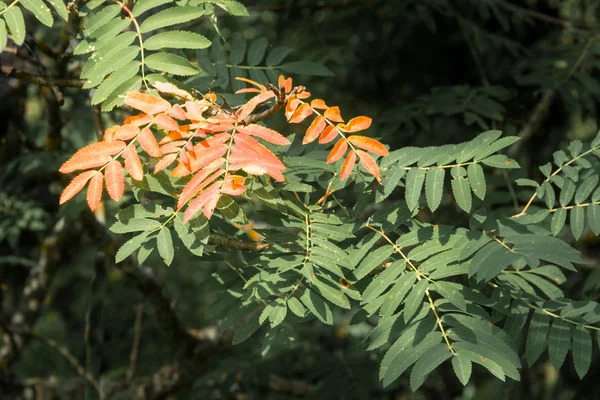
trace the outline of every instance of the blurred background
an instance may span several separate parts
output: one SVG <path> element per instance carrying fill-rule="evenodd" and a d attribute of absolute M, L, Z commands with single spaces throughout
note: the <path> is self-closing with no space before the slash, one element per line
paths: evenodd
<path fill-rule="evenodd" d="M 125 239 L 106 230 L 123 203 L 105 202 L 100 212 L 90 213 L 82 195 L 60 208 L 57 199 L 68 180 L 56 170 L 77 149 L 96 140 L 106 128 L 122 120 L 126 111 L 103 112 L 90 104 L 90 94 L 77 79 L 84 59 L 72 55 L 75 39 L 69 37 L 69 27 L 47 29 L 31 18 L 25 45 L 8 49 L 0 55 L 0 260 L 0 399 L 97 399 L 95 384 L 107 398 L 228 399 L 276 399 L 299 398 L 334 399 L 600 399 L 600 361 L 594 357 L 590 373 L 580 383 L 570 361 L 557 374 L 546 360 L 523 372 L 521 382 L 502 382 L 477 369 L 467 388 L 461 385 L 447 365 L 429 379 L 418 393 L 411 394 L 406 376 L 384 390 L 376 380 L 381 354 L 364 352 L 359 345 L 370 328 L 366 323 L 351 324 L 352 312 L 336 314 L 334 327 L 312 322 L 295 326 L 290 345 L 262 358 L 264 332 L 237 347 L 217 346 L 205 352 L 203 369 L 184 362 L 192 349 L 186 346 L 187 335 L 196 335 L 210 345 L 218 318 L 226 307 L 217 288 L 222 264 L 208 257 L 181 257 L 170 267 L 153 262 L 142 272 L 115 267 L 114 252 Z M 290 74 L 315 96 L 341 108 L 346 118 L 365 114 L 375 120 L 369 134 L 396 149 L 407 146 L 431 146 L 462 142 L 485 130 L 496 129 L 523 139 L 508 151 L 524 169 L 488 178 L 489 190 L 497 207 L 513 207 L 507 183 L 521 176 L 540 179 L 538 166 L 551 160 L 552 153 L 573 139 L 590 140 L 598 131 L 600 28 L 600 2 L 591 0 L 243 0 L 251 17 L 235 18 L 219 13 L 216 22 L 224 41 L 216 37 L 212 21 L 201 20 L 187 27 L 222 43 L 231 74 L 247 73 L 235 52 L 255 42 L 268 43 L 268 48 L 290 47 L 286 60 L 316 62 L 316 73 Z M 576 243 L 589 263 L 579 274 L 570 276 L 565 291 L 571 298 L 599 300 L 598 240 L 591 234 Z M 200 51 L 184 54 L 206 72 L 185 83 L 204 92 L 210 87 L 223 93 L 233 93 L 235 83 L 211 69 L 213 53 Z M 422 213 L 422 220 L 460 224 L 450 200 L 433 215 Z M 38 84 L 31 78 L 42 73 L 58 79 L 54 88 Z M 273 128 L 289 134 L 294 130 L 279 116 L 272 121 Z M 95 381 L 73 367 L 79 363 L 101 380 Z M 272 80 L 271 74 L 250 73 L 249 78 Z M 19 342 L 15 343 L 10 327 L 19 326 Z M 516 197 L 527 199 L 532 192 L 525 190 Z"/>

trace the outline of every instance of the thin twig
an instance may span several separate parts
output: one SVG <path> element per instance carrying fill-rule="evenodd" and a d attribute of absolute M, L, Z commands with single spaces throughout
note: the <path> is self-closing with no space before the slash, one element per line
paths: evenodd
<path fill-rule="evenodd" d="M 475 45 L 472 41 L 467 30 L 463 20 L 462 16 L 455 11 L 455 17 L 457 21 L 462 34 L 466 42 L 474 62 L 482 83 L 486 87 L 490 85 L 489 81 L 486 74 L 480 54 Z"/>
<path fill-rule="evenodd" d="M 141 327 L 143 319 L 143 304 L 139 304 L 136 308 L 136 317 L 134 327 L 134 338 L 130 354 L 129 362 L 129 366 L 126 375 L 126 380 L 129 384 L 133 379 L 135 372 L 139 355 L 139 351 L 141 339 Z"/>
<path fill-rule="evenodd" d="M 598 28 L 596 26 L 592 26 L 577 22 L 563 19 L 545 14 L 538 11 L 533 10 L 520 7 L 514 5 L 504 1 L 500 1 L 496 3 L 496 4 L 514 13 L 525 15 L 538 20 L 543 21 L 547 23 L 559 26 L 566 29 L 572 29 L 574 28 L 581 29 L 592 32 Z"/>
<path fill-rule="evenodd" d="M 21 70 L 13 70 L 10 76 L 23 81 L 26 82 L 38 84 L 44 86 L 53 86 L 82 88 L 86 81 L 81 79 L 69 78 L 51 78 L 39 75 L 32 74 Z"/>
<path fill-rule="evenodd" d="M 209 244 L 218 246 L 231 248 L 243 251 L 260 252 L 265 250 L 273 244 L 271 243 L 260 243 L 248 242 L 230 238 L 224 237 L 219 235 L 211 234 L 208 241 Z"/>

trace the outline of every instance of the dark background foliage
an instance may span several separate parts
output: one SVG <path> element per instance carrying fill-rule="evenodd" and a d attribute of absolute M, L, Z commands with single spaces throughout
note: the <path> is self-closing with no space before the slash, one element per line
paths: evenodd
<path fill-rule="evenodd" d="M 57 346 L 65 347 L 89 371 L 104 378 L 97 383 L 106 392 L 118 391 L 114 382 L 130 377 L 141 398 L 152 397 L 214 399 L 279 399 L 297 397 L 332 399 L 389 399 L 600 398 L 600 389 L 596 383 L 600 365 L 596 356 L 587 377 L 580 383 L 570 361 L 557 373 L 545 359 L 522 373 L 522 381 L 502 383 L 478 368 L 467 388 L 458 383 L 448 365 L 436 371 L 418 393 L 411 394 L 406 377 L 383 390 L 376 378 L 380 355 L 361 350 L 358 346 L 370 328 L 366 323 L 350 325 L 352 314 L 339 312 L 332 327 L 313 322 L 297 325 L 290 346 L 263 358 L 260 337 L 234 347 L 217 345 L 205 354 L 201 368 L 185 361 L 191 349 L 186 346 L 186 335 L 211 336 L 220 304 L 214 281 L 208 280 L 216 265 L 209 258 L 180 257 L 169 269 L 159 263 L 145 274 L 114 266 L 113 255 L 123 239 L 106 231 L 120 205 L 107 202 L 103 211 L 92 214 L 81 199 L 58 208 L 58 195 L 67 182 L 56 170 L 72 151 L 90 142 L 121 117 L 120 110 L 108 115 L 89 105 L 90 93 L 75 87 L 58 87 L 65 101 L 61 106 L 53 89 L 28 82 L 22 71 L 37 73 L 38 56 L 48 75 L 76 79 L 82 60 L 69 54 L 68 30 L 46 29 L 32 20 L 27 22 L 31 35 L 13 60 L 4 52 L 1 66 L 14 68 L 10 76 L 0 74 L 0 329 L 22 319 L 34 330 L 15 356 L 0 367 L 0 398 L 17 398 L 26 394 L 39 399 L 96 397 Z M 335 77 L 295 77 L 295 82 L 306 86 L 313 94 L 341 107 L 346 116 L 369 115 L 375 122 L 369 133 L 395 149 L 407 146 L 430 146 L 462 142 L 487 129 L 497 129 L 523 138 L 519 145 L 509 150 L 525 170 L 498 174 L 488 180 L 499 207 L 511 207 L 506 183 L 520 176 L 541 177 L 535 166 L 549 161 L 552 153 L 571 139 L 590 140 L 597 132 L 598 70 L 599 3 L 593 0 L 394 0 L 259 0 L 245 2 L 251 17 L 235 18 L 223 15 L 216 21 L 229 47 L 236 38 L 254 39 L 266 37 L 270 45 L 295 47 L 294 59 L 324 64 Z M 597 300 L 600 281 L 597 259 L 598 239 L 587 235 L 576 244 L 587 260 L 580 272 L 571 274 L 564 290 L 571 298 Z M 453 203 L 446 200 L 434 216 L 423 211 L 420 219 L 463 224 Z M 11 345 L 9 334 L 0 345 L 0 362 Z M 192 27 L 199 32 L 212 35 L 206 20 Z M 289 131 L 282 119 L 273 121 L 274 126 Z M 161 382 L 162 388 L 152 387 L 151 378 Z M 134 398 L 130 391 L 122 398 Z"/>

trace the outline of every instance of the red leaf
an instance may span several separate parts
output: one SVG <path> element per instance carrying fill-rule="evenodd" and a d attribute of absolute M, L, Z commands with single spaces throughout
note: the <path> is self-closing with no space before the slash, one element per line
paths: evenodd
<path fill-rule="evenodd" d="M 115 140 L 110 142 L 99 142 L 91 144 L 79 150 L 68 160 L 60 167 L 59 171 L 64 174 L 72 172 L 76 170 L 87 169 L 99 167 L 104 165 L 112 160 L 112 156 L 117 154 L 125 147 L 125 143 L 123 141 Z"/>
<path fill-rule="evenodd" d="M 315 99 L 311 101 L 311 107 L 312 107 L 316 109 L 321 109 L 326 110 L 329 108 L 322 99 Z"/>
<path fill-rule="evenodd" d="M 63 191 L 60 197 L 59 204 L 63 204 L 72 198 L 81 191 L 91 177 L 95 175 L 97 171 L 93 170 L 89 170 L 81 173 L 71 180 L 69 184 Z"/>
<path fill-rule="evenodd" d="M 107 142 L 109 142 L 113 140 L 117 131 L 121 128 L 120 127 L 119 125 L 116 125 L 106 129 L 104 133 L 102 141 Z"/>
<path fill-rule="evenodd" d="M 325 112 L 323 116 L 327 119 L 333 122 L 344 122 L 343 118 L 341 117 L 340 110 L 338 106 L 328 108 Z"/>
<path fill-rule="evenodd" d="M 106 188 L 109 195 L 113 200 L 118 201 L 122 197 L 124 190 L 124 177 L 121 164 L 118 160 L 113 160 L 106 166 L 105 171 Z"/>
<path fill-rule="evenodd" d="M 342 166 L 340 173 L 340 180 L 342 181 L 348 178 L 348 177 L 351 173 L 354 166 L 356 162 L 356 154 L 354 151 L 350 151 L 345 160 Z"/>
<path fill-rule="evenodd" d="M 131 125 L 124 125 L 120 127 L 119 127 L 115 134 L 114 134 L 113 138 L 116 139 L 127 141 L 132 139 L 137 136 L 140 132 L 139 127 Z"/>
<path fill-rule="evenodd" d="M 231 148 L 230 163 L 229 170 L 233 171 L 241 169 L 250 174 L 257 175 L 267 174 L 277 181 L 283 182 L 285 179 L 282 173 L 286 166 L 268 149 L 250 136 L 239 132 L 234 139 L 236 145 Z"/>
<path fill-rule="evenodd" d="M 323 116 L 319 115 L 313 120 L 310 126 L 309 126 L 303 139 L 303 144 L 307 144 L 313 142 L 326 127 L 327 123 Z"/>
<path fill-rule="evenodd" d="M 371 126 L 372 120 L 371 118 L 364 116 L 360 116 L 352 119 L 347 124 L 340 126 L 340 130 L 347 132 L 356 132 L 368 129 Z"/>
<path fill-rule="evenodd" d="M 203 209 L 203 213 L 207 219 L 210 219 L 213 213 L 221 194 L 220 188 L 223 182 L 219 182 L 215 182 L 201 193 L 188 207 L 184 215 L 184 223 L 186 223 L 201 209 Z"/>
<path fill-rule="evenodd" d="M 154 118 L 154 123 L 160 128 L 169 131 L 177 131 L 179 128 L 179 126 L 175 120 L 167 114 L 161 113 Z"/>
<path fill-rule="evenodd" d="M 103 183 L 103 174 L 100 172 L 96 172 L 91 178 L 87 191 L 87 201 L 89 208 L 93 211 L 97 208 L 100 202 L 102 197 Z"/>
<path fill-rule="evenodd" d="M 124 100 L 124 103 L 129 106 L 136 109 L 148 114 L 157 114 L 168 110 L 172 107 L 169 102 L 157 96 L 150 95 L 145 93 L 137 92 L 128 92 Z"/>
<path fill-rule="evenodd" d="M 222 192 L 226 194 L 234 196 L 238 196 L 242 194 L 246 191 L 246 187 L 244 186 L 245 178 L 241 176 L 237 175 L 229 175 L 225 181 L 222 188 Z"/>
<path fill-rule="evenodd" d="M 329 154 L 326 161 L 328 163 L 332 163 L 337 161 L 343 157 L 346 152 L 348 148 L 348 144 L 345 138 L 343 138 L 338 141 Z"/>
<path fill-rule="evenodd" d="M 390 154 L 385 147 L 378 141 L 374 139 L 363 136 L 353 135 L 348 137 L 348 141 L 355 146 L 367 151 L 369 151 L 377 155 L 382 156 L 386 156 Z"/>
<path fill-rule="evenodd" d="M 142 129 L 141 133 L 137 136 L 137 140 L 140 144 L 144 151 L 152 157 L 159 157 L 162 155 L 158 144 L 154 135 L 150 129 L 146 127 L 146 128 Z"/>
<path fill-rule="evenodd" d="M 132 178 L 139 181 L 143 180 L 143 168 L 136 149 L 134 145 L 130 144 L 124 151 L 122 155 L 125 160 L 125 167 L 128 172 Z M 108 182 L 108 176 L 107 179 Z"/>
<path fill-rule="evenodd" d="M 191 199 L 196 195 L 196 193 L 205 187 L 213 181 L 219 176 L 225 172 L 224 170 L 218 171 L 225 161 L 225 159 L 222 158 L 215 160 L 193 176 L 183 189 L 177 203 L 177 210 L 181 209 Z M 220 172 L 209 177 L 215 171 Z"/>
<path fill-rule="evenodd" d="M 328 126 L 328 127 L 324 129 L 319 138 L 319 143 L 324 144 L 328 143 L 332 141 L 338 136 L 338 132 L 335 126 L 331 125 Z"/>
<path fill-rule="evenodd" d="M 282 76 L 284 75 L 280 75 L 278 80 L 278 84 L 279 88 L 283 88 L 287 94 L 288 93 L 292 90 L 292 78 L 288 78 L 286 79 Z"/>
<path fill-rule="evenodd" d="M 367 153 L 361 150 L 357 150 L 356 152 L 360 159 L 360 162 L 365 169 L 372 175 L 374 176 L 377 181 L 381 184 L 380 172 L 376 163 L 374 159 Z"/>
<path fill-rule="evenodd" d="M 145 114 L 139 114 L 141 115 L 137 115 L 127 118 L 123 123 L 123 125 L 129 125 L 140 126 L 151 123 L 153 119 L 151 115 Z"/>
<path fill-rule="evenodd" d="M 296 110 L 290 118 L 289 121 L 291 123 L 299 123 L 301 122 L 313 113 L 313 110 L 308 103 L 302 103 Z"/>
<path fill-rule="evenodd" d="M 169 115 L 175 119 L 184 120 L 186 119 L 186 115 L 184 110 L 182 109 L 180 105 L 176 104 L 172 106 L 172 107 L 168 112 Z"/>
<path fill-rule="evenodd" d="M 282 135 L 278 132 L 274 130 L 255 124 L 253 124 L 246 126 L 238 126 L 237 131 L 250 135 L 258 137 L 268 142 L 278 145 L 285 145 L 290 144 L 289 140 Z"/>
<path fill-rule="evenodd" d="M 176 159 L 178 155 L 176 154 L 168 154 L 158 161 L 156 165 L 155 164 L 154 172 L 155 174 L 171 165 Z"/>

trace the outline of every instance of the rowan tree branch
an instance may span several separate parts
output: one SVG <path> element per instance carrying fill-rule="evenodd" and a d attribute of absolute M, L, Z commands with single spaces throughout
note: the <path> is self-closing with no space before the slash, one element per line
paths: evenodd
<path fill-rule="evenodd" d="M 18 79 L 22 81 L 51 87 L 53 86 L 68 87 L 81 88 L 86 81 L 81 79 L 69 78 L 51 78 L 39 75 L 32 74 L 21 70 L 13 70 L 10 76 L 14 78 Z"/>

